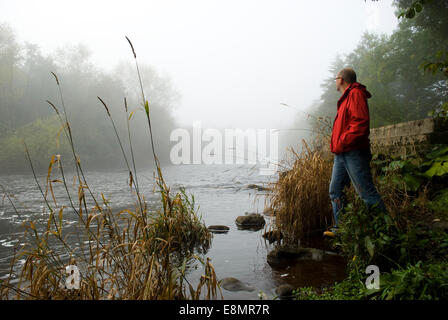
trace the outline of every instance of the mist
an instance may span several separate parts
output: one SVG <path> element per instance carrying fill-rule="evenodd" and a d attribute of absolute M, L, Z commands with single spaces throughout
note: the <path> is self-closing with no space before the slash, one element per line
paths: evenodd
<path fill-rule="evenodd" d="M 52 153 L 68 154 L 69 150 L 54 110 L 46 101 L 51 101 L 62 113 L 63 107 L 52 71 L 59 78 L 76 145 L 85 166 L 91 168 L 122 167 L 124 163 L 111 122 L 97 96 L 107 103 L 125 147 L 128 151 L 126 119 L 133 112 L 130 122 L 138 166 L 148 166 L 151 162 L 148 132 L 137 75 L 131 50 L 124 36 L 129 36 L 134 44 L 141 70 L 143 83 L 150 105 L 157 151 L 163 163 L 169 163 L 169 151 L 173 144 L 168 137 L 175 128 L 191 128 L 194 121 L 200 121 L 204 127 L 218 129 L 274 129 L 278 131 L 280 157 L 284 158 L 286 147 L 298 147 L 302 139 L 309 137 L 313 130 L 308 115 L 312 113 L 322 93 L 321 83 L 329 76 L 329 68 L 336 55 L 346 53 L 353 49 L 365 31 L 391 33 L 397 23 L 390 3 L 352 0 L 342 6 L 332 1 L 307 2 L 287 1 L 225 1 L 150 1 L 143 3 L 130 1 L 125 4 L 112 1 L 78 2 L 76 6 L 55 1 L 18 1 L 0 4 L 3 22 L 1 29 L 2 63 L 2 122 L 1 129 L 3 153 L 2 168 L 4 172 L 28 167 L 23 148 L 24 139 L 38 168 L 45 169 Z M 129 105 L 129 115 L 125 114 L 124 97 Z"/>
<path fill-rule="evenodd" d="M 448 143 L 448 1 L 390 0 L 299 1 L 295 0 L 184 0 L 112 1 L 0 0 L 0 193 L 0 299 L 175 300 L 188 307 L 163 308 L 164 314 L 205 314 L 193 302 L 198 299 L 224 300 L 371 300 L 447 299 Z M 222 305 L 224 314 L 256 314 L 253 304 Z"/>

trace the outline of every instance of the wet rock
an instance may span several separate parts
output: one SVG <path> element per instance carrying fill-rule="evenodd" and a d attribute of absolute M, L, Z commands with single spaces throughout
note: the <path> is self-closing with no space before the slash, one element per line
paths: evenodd
<path fill-rule="evenodd" d="M 250 184 L 246 187 L 249 189 L 256 189 L 258 191 L 268 191 L 271 189 L 263 186 L 262 186 L 254 184 Z"/>
<path fill-rule="evenodd" d="M 276 248 L 269 252 L 267 256 L 267 260 L 268 264 L 272 266 L 292 261 L 299 260 L 310 260 L 319 261 L 323 260 L 326 251 L 322 250 L 313 248 L 308 248 L 293 246 L 287 245 L 289 246 L 281 246 Z"/>
<path fill-rule="evenodd" d="M 210 225 L 209 227 L 208 225 L 208 230 L 213 233 L 227 233 L 230 229 L 229 227 L 222 225 Z"/>
<path fill-rule="evenodd" d="M 278 286 L 275 291 L 276 295 L 281 299 L 283 300 L 292 299 L 293 297 L 293 292 L 296 288 L 291 285 L 287 284 L 283 284 L 283 285 Z"/>
<path fill-rule="evenodd" d="M 278 230 L 271 230 L 273 231 L 269 231 L 264 234 L 263 233 L 263 237 L 269 241 L 269 243 L 270 243 L 277 241 L 281 241 L 279 240 L 283 239 L 283 234 Z"/>
<path fill-rule="evenodd" d="M 247 285 L 241 281 L 237 279 L 232 277 L 227 277 L 229 278 L 224 278 L 222 279 L 218 282 L 221 287 L 229 291 L 249 291 L 249 292 L 254 290 L 254 288 Z"/>
<path fill-rule="evenodd" d="M 256 230 L 260 230 L 265 224 L 265 220 L 263 216 L 259 214 L 253 213 L 252 214 L 248 214 L 244 216 L 241 216 L 237 217 L 236 221 L 235 221 L 238 228 L 241 229 L 248 229 L 256 231 Z"/>

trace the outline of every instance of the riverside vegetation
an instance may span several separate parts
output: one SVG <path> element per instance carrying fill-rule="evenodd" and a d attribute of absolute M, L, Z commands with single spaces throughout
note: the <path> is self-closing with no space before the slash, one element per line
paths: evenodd
<path fill-rule="evenodd" d="M 35 173 L 30 154 L 25 144 L 27 156 L 48 211 L 48 221 L 24 221 L 26 244 L 17 249 L 13 257 L 9 277 L 0 281 L 0 299 L 207 299 L 216 298 L 220 290 L 213 267 L 209 259 L 204 260 L 201 256 L 210 246 L 212 236 L 197 214 L 193 196 L 187 195 L 183 189 L 173 194 L 165 183 L 154 146 L 149 104 L 144 93 L 135 51 L 131 42 L 127 39 L 134 55 L 142 96 L 142 102 L 148 125 L 150 142 L 156 169 L 156 191 L 160 196 L 160 203 L 157 209 L 149 209 L 143 195 L 140 193 L 131 138 L 131 129 L 128 116 L 127 126 L 131 155 L 125 153 L 112 116 L 106 103 L 98 97 L 104 107 L 116 134 L 129 175 L 129 187 L 135 198 L 135 207 L 115 212 L 110 208 L 108 199 L 101 193 L 101 199 L 97 199 L 88 184 L 72 136 L 71 127 L 68 120 L 60 81 L 53 72 L 60 94 L 62 112 L 52 102 L 47 101 L 55 111 L 72 152 L 76 173 L 78 193 L 75 198 L 70 194 L 61 155 L 53 155 L 49 164 L 45 189 L 40 185 Z M 68 207 L 58 204 L 53 192 L 54 184 L 64 185 L 72 211 L 79 217 L 74 231 L 69 228 L 64 220 Z M 77 265 L 81 276 L 79 289 L 66 289 L 67 265 Z M 204 266 L 204 273 L 196 285 L 187 280 L 188 269 L 196 263 Z M 12 199 L 5 193 L 20 218 L 20 210 L 16 209 Z M 66 240 L 70 237 L 77 237 L 77 244 Z M 53 177 L 53 170 L 58 170 L 60 178 Z M 126 98 L 123 105 L 128 113 Z"/>
<path fill-rule="evenodd" d="M 374 181 L 388 209 L 387 213 L 369 212 L 352 187 L 346 188 L 347 206 L 341 215 L 340 236 L 330 242 L 332 247 L 347 258 L 347 278 L 333 287 L 321 290 L 309 287 L 299 288 L 294 292 L 295 299 L 448 299 L 448 262 L 447 258 L 448 244 L 448 158 L 448 145 L 438 145 L 425 154 L 406 157 L 394 157 L 379 153 L 373 155 L 372 166 Z M 315 228 L 322 230 L 332 224 L 332 214 L 328 194 L 328 187 L 331 176 L 331 159 L 322 152 L 305 144 L 304 150 L 301 154 L 293 152 L 295 160 L 291 170 L 281 174 L 281 178 L 274 184 L 270 200 L 271 208 L 275 214 L 275 225 L 285 236 L 286 241 L 293 244 L 310 236 Z M 365 283 L 367 276 L 365 272 L 367 265 L 378 265 L 380 269 L 380 289 L 367 289 Z"/>
<path fill-rule="evenodd" d="M 369 213 L 351 186 L 346 192 L 348 205 L 341 217 L 340 226 L 341 236 L 331 241 L 332 246 L 347 258 L 347 278 L 328 289 L 298 288 L 293 296 L 297 299 L 448 299 L 448 237 L 447 233 L 448 213 L 448 145 L 438 145 L 426 153 L 404 158 L 379 153 L 374 154 L 371 165 L 375 184 L 387 207 L 388 213 Z M 319 142 L 328 145 L 332 119 L 336 111 L 335 102 L 339 97 L 334 88 L 333 75 L 346 66 L 352 66 L 358 73 L 358 77 L 374 94 L 369 104 L 372 117 L 372 127 L 419 119 L 429 116 L 447 121 L 447 102 L 448 51 L 447 44 L 448 6 L 445 1 L 413 1 L 397 0 L 393 2 L 398 12 L 399 26 L 390 36 L 378 36 L 366 33 L 358 47 L 350 54 L 337 58 L 330 71 L 332 76 L 321 85 L 324 91 L 313 115 Z M 328 189 L 331 176 L 332 159 L 317 147 L 305 145 L 301 153 L 291 151 L 292 158 L 288 167 L 292 169 L 283 173 L 267 198 L 276 218 L 275 225 L 284 235 L 284 239 L 293 244 L 311 234 L 314 229 L 329 227 L 333 221 Z M 380 290 L 370 290 L 366 288 L 366 265 L 376 265 L 380 268 Z"/>

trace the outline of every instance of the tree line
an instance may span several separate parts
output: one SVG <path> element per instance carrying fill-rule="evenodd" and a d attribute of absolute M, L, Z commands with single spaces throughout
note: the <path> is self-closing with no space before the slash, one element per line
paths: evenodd
<path fill-rule="evenodd" d="M 314 116 L 333 119 L 336 113 L 336 103 L 340 95 L 335 89 L 334 78 L 338 71 L 345 67 L 352 67 L 357 73 L 358 81 L 365 85 L 372 94 L 369 104 L 371 120 L 371 127 L 377 127 L 402 122 L 420 119 L 430 116 L 437 116 L 447 108 L 448 94 L 447 68 L 448 50 L 448 2 L 439 0 L 410 2 L 405 0 L 395 0 L 396 15 L 400 17 L 398 26 L 391 35 L 381 35 L 365 32 L 358 45 L 352 52 L 336 57 L 329 69 L 331 76 L 323 81 L 321 85 L 323 92 L 314 109 Z"/>
<path fill-rule="evenodd" d="M 131 134 L 138 166 L 149 166 L 151 162 L 151 149 L 145 116 L 142 108 L 137 75 L 133 64 L 121 63 L 109 72 L 105 72 L 91 62 L 89 49 L 82 45 L 62 48 L 49 55 L 44 55 L 36 44 L 28 43 L 19 43 L 12 28 L 6 24 L 0 24 L 0 171 L 4 173 L 30 169 L 25 153 L 24 141 L 28 147 L 34 164 L 39 169 L 47 168 L 52 154 L 60 154 L 68 160 L 70 156 L 70 148 L 56 113 L 47 100 L 52 103 L 62 114 L 63 107 L 55 77 L 50 72 L 55 73 L 59 79 L 68 118 L 71 128 L 77 153 L 86 168 L 100 168 L 123 167 L 124 161 L 110 120 L 104 108 L 97 97 L 101 97 L 107 105 L 116 124 L 126 152 L 128 152 L 126 119 L 130 119 Z M 176 124 L 172 113 L 180 97 L 168 77 L 160 75 L 151 66 L 141 64 L 140 69 L 146 94 L 149 98 L 155 139 L 155 148 L 161 162 L 169 160 L 169 134 Z M 126 114 L 124 102 L 125 96 L 128 104 L 128 114 Z"/>

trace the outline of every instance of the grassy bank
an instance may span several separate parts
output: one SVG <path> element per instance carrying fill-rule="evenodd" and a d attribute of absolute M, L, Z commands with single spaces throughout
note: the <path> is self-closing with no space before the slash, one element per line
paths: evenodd
<path fill-rule="evenodd" d="M 48 101 L 60 123 L 60 133 L 65 138 L 71 159 L 56 153 L 51 157 L 45 187 L 39 183 L 29 150 L 25 144 L 26 154 L 37 185 L 42 194 L 42 201 L 49 218 L 45 221 L 24 220 L 26 243 L 17 249 L 11 262 L 11 269 L 8 277 L 0 282 L 0 299 L 91 299 L 95 300 L 110 299 L 208 299 L 217 297 L 219 288 L 213 266 L 210 261 L 200 257 L 210 246 L 212 236 L 197 213 L 194 198 L 183 190 L 172 192 L 165 182 L 154 145 L 149 104 L 145 97 L 137 61 L 136 66 L 142 93 L 142 105 L 148 125 L 150 146 L 155 164 L 155 183 L 154 190 L 159 196 L 159 206 L 149 208 L 140 189 L 132 145 L 130 120 L 126 98 L 123 106 L 126 110 L 129 148 L 130 153 L 125 153 L 123 146 L 124 142 L 117 132 L 114 119 L 106 103 L 98 97 L 114 130 L 116 140 L 122 152 L 122 158 L 128 172 L 129 189 L 135 201 L 135 206 L 118 212 L 113 211 L 103 194 L 90 188 L 74 142 L 59 78 L 53 73 L 60 95 L 60 104 Z M 67 186 L 73 182 L 64 174 L 64 168 L 73 161 L 76 170 L 74 177 L 78 192 L 74 195 Z M 191 283 L 187 277 L 190 265 L 202 264 L 204 273 L 197 282 Z M 56 184 L 62 185 L 66 192 L 69 204 L 60 204 L 54 195 L 53 189 Z M 75 212 L 77 219 L 76 225 L 68 227 L 67 211 Z M 20 218 L 20 209 L 15 206 L 7 191 L 7 186 L 0 186 Z M 128 38 L 135 60 L 136 56 L 133 45 Z M 76 275 L 75 269 L 79 271 L 79 282 Z"/>
<path fill-rule="evenodd" d="M 348 274 L 345 280 L 324 291 L 319 291 L 314 288 L 298 288 L 295 292 L 295 299 L 448 299 L 448 235 L 446 231 L 448 222 L 448 146 L 436 146 L 427 153 L 406 158 L 389 156 L 385 154 L 375 154 L 371 163 L 374 181 L 388 209 L 388 213 L 369 212 L 351 185 L 346 191 L 348 204 L 341 216 L 340 229 L 340 236 L 330 242 L 333 248 L 348 259 Z M 328 158 L 316 151 L 308 148 L 301 154 L 295 154 L 296 160 L 291 170 L 284 173 L 276 184 L 270 202 L 276 217 L 276 227 L 288 236 L 289 242 L 294 243 L 312 233 L 313 229 L 324 229 L 331 225 L 331 211 L 328 188 L 331 171 L 332 157 Z M 369 265 L 378 265 L 380 272 L 380 289 L 367 289 L 365 282 L 368 276 L 365 269 Z"/>

